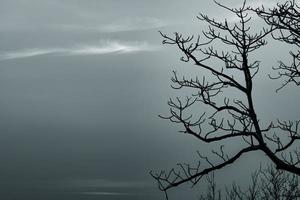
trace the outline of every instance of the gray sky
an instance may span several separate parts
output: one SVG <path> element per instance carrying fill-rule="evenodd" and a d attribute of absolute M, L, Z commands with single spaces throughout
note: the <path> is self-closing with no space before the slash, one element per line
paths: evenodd
<path fill-rule="evenodd" d="M 210 1 L 189 0 L 189 1 L 129 0 L 0 0 L 0 129 L 1 183 L 0 197 L 4 198 L 57 200 L 82 198 L 87 199 L 163 199 L 163 195 L 157 191 L 155 183 L 147 173 L 152 169 L 156 170 L 173 166 L 180 161 L 192 160 L 195 156 L 195 150 L 199 148 L 199 144 L 191 138 L 175 133 L 179 128 L 158 118 L 158 114 L 168 113 L 166 102 L 170 96 L 176 94 L 169 88 L 171 72 L 175 68 L 182 74 L 189 73 L 188 69 L 179 61 L 180 55 L 177 50 L 162 45 L 158 30 L 170 33 L 177 31 L 185 33 L 196 33 L 206 27 L 196 20 L 197 13 L 202 12 L 220 19 L 227 17 L 233 23 L 235 19 Z M 290 99 L 293 90 L 292 86 L 281 93 L 281 99 L 274 98 L 274 90 L 281 84 L 270 81 L 262 74 L 257 83 L 261 86 L 256 92 L 257 107 L 262 110 L 261 117 L 270 118 L 279 115 L 289 118 L 299 118 L 299 112 L 294 112 L 299 95 Z M 288 54 L 283 54 L 274 48 L 259 57 L 270 67 L 277 64 L 273 57 L 285 59 Z M 273 0 L 248 1 L 253 5 L 275 5 Z M 222 177 L 231 177 L 236 167 L 220 172 Z M 283 102 L 289 102 L 285 107 L 274 111 Z M 230 1 L 229 6 L 239 5 L 239 1 Z M 242 161 L 236 166 L 245 166 Z M 246 166 L 255 166 L 252 162 Z M 274 103 L 269 103 L 271 97 Z"/>

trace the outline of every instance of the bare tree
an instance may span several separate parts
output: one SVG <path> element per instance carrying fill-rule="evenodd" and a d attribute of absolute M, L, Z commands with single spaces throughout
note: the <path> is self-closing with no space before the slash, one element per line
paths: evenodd
<path fill-rule="evenodd" d="M 237 184 L 233 183 L 231 187 L 226 189 L 225 193 L 221 195 L 222 191 L 219 189 L 217 189 L 217 185 L 213 174 L 207 176 L 208 188 L 205 195 L 201 195 L 199 200 L 221 200 L 225 199 L 232 200 L 295 200 L 300 199 L 300 190 L 299 179 L 297 175 L 288 173 L 284 171 L 280 170 L 276 170 L 273 166 L 269 166 L 265 169 L 260 169 L 255 171 L 251 176 L 251 182 L 247 188 L 243 189 L 239 186 Z"/>
<path fill-rule="evenodd" d="M 200 200 L 222 200 L 221 195 L 221 189 L 217 190 L 217 185 L 215 179 L 215 175 L 216 174 L 212 173 L 206 176 L 206 180 L 208 183 L 208 185 L 206 195 L 202 195 L 200 196 Z"/>
<path fill-rule="evenodd" d="M 254 9 L 246 6 L 245 0 L 241 8 L 230 8 L 217 2 L 216 4 L 232 13 L 239 19 L 237 23 L 221 22 L 202 14 L 197 18 L 209 24 L 208 30 L 202 32 L 202 36 L 184 36 L 178 33 L 171 36 L 161 33 L 163 44 L 173 45 L 180 50 L 183 55 L 180 59 L 184 62 L 191 62 L 201 71 L 207 71 L 211 76 L 204 76 L 201 80 L 197 77 L 193 78 L 179 77 L 175 71 L 172 78 L 173 88 L 178 90 L 187 89 L 193 93 L 184 99 L 178 97 L 174 100 L 170 99 L 168 103 L 170 110 L 170 116 L 160 116 L 176 124 L 180 124 L 184 128 L 180 132 L 192 136 L 204 144 L 213 143 L 219 146 L 218 150 L 212 150 L 212 156 L 205 156 L 198 151 L 199 162 L 195 165 L 179 163 L 178 168 L 159 172 L 149 172 L 157 181 L 160 190 L 164 192 L 168 200 L 167 191 L 184 183 L 190 183 L 195 186 L 203 176 L 234 163 L 242 156 L 255 151 L 261 151 L 275 164 L 276 168 L 300 175 L 299 161 L 300 155 L 295 151 L 290 151 L 293 145 L 300 137 L 298 130 L 299 121 L 286 121 L 268 122 L 263 126 L 256 113 L 252 95 L 253 79 L 259 73 L 260 62 L 251 57 L 252 53 L 267 44 L 266 37 L 280 28 L 275 26 L 253 33 L 250 26 L 251 18 L 249 14 Z M 223 144 L 225 141 L 240 142 L 243 146 L 236 152 L 227 152 Z M 198 104 L 202 104 L 206 112 L 199 114 L 189 112 L 198 108 Z M 214 48 L 220 44 L 227 49 L 222 51 Z M 289 152 L 289 157 L 285 156 L 285 152 Z"/>
<path fill-rule="evenodd" d="M 299 51 L 300 45 L 300 8 L 298 4 L 293 0 L 292 1 L 288 1 L 282 4 L 278 3 L 276 7 L 266 10 L 264 7 L 255 9 L 254 10 L 266 23 L 272 27 L 277 29 L 277 31 L 273 32 L 272 35 L 274 39 L 293 45 L 298 50 L 294 51 L 289 51 L 292 58 L 292 62 L 288 65 L 281 61 L 280 60 L 279 66 L 274 68 L 278 73 L 278 76 L 273 77 L 269 76 L 274 79 L 285 78 L 284 82 L 279 89 L 283 88 L 285 86 L 289 83 L 295 83 L 298 87 L 300 84 L 300 49 Z"/>

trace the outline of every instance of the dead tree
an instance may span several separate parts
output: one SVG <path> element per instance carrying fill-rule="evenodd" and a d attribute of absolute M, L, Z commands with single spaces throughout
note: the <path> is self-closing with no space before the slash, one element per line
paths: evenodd
<path fill-rule="evenodd" d="M 200 200 L 263 200 L 296 200 L 300 198 L 300 192 L 299 177 L 294 174 L 290 174 L 286 172 L 281 170 L 276 170 L 273 166 L 269 166 L 265 169 L 260 169 L 255 171 L 251 176 L 251 181 L 248 187 L 243 189 L 234 182 L 231 187 L 226 188 L 225 192 L 218 188 L 213 174 L 207 176 L 208 188 L 205 195 L 200 195 Z"/>
<path fill-rule="evenodd" d="M 282 4 L 278 3 L 276 7 L 266 10 L 264 7 L 255 9 L 254 10 L 266 23 L 272 27 L 278 29 L 272 33 L 273 39 L 281 41 L 290 44 L 298 49 L 294 51 L 290 51 L 291 58 L 291 64 L 286 64 L 280 60 L 279 66 L 273 68 L 278 72 L 277 76 L 269 76 L 273 79 L 285 78 L 282 85 L 279 89 L 283 88 L 285 86 L 289 83 L 295 83 L 298 87 L 300 84 L 300 49 L 299 51 L 300 45 L 300 8 L 298 4 L 294 0 L 288 1 Z"/>
<path fill-rule="evenodd" d="M 212 156 L 205 156 L 198 151 L 199 162 L 195 165 L 179 163 L 177 167 L 169 171 L 149 172 L 157 182 L 160 190 L 164 192 L 168 200 L 167 191 L 188 182 L 195 186 L 203 176 L 227 166 L 237 161 L 240 157 L 245 156 L 251 152 L 258 151 L 262 152 L 273 162 L 277 169 L 281 169 L 295 174 L 300 175 L 299 161 L 300 154 L 290 150 L 295 142 L 300 139 L 298 131 L 299 120 L 295 122 L 289 121 L 266 122 L 263 126 L 256 113 L 252 95 L 253 79 L 259 73 L 260 62 L 251 57 L 252 53 L 267 44 L 266 37 L 279 28 L 273 25 L 253 34 L 250 26 L 251 18 L 248 13 L 253 9 L 246 6 L 245 0 L 241 8 L 232 8 L 216 3 L 223 8 L 232 13 L 240 20 L 236 23 L 231 23 L 226 20 L 222 23 L 201 13 L 198 19 L 208 24 L 208 30 L 203 32 L 202 37 L 186 36 L 176 33 L 172 37 L 160 32 L 163 39 L 163 44 L 171 45 L 179 49 L 183 55 L 180 61 L 193 63 L 200 73 L 204 71 L 208 72 L 211 76 L 205 76 L 201 79 L 197 77 L 193 78 L 179 77 L 175 71 L 172 78 L 173 88 L 177 90 L 188 89 L 193 93 L 184 99 L 178 97 L 169 100 L 170 116 L 160 116 L 184 128 L 180 132 L 191 136 L 205 144 L 213 143 L 219 145 L 218 150 L 212 150 Z M 225 151 L 225 147 L 222 143 L 226 141 L 238 142 L 244 145 L 236 152 Z M 205 111 L 198 115 L 190 112 L 199 108 L 200 103 Z M 227 49 L 222 51 L 214 47 L 220 44 Z"/>

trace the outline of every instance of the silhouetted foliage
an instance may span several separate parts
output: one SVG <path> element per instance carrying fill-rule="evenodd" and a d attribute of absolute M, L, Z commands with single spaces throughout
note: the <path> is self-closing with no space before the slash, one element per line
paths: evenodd
<path fill-rule="evenodd" d="M 200 200 L 295 200 L 300 199 L 300 191 L 299 178 L 296 174 L 291 174 L 281 170 L 277 170 L 272 166 L 270 166 L 265 169 L 260 169 L 251 174 L 251 182 L 247 188 L 243 189 L 239 186 L 237 184 L 233 183 L 231 187 L 223 191 L 217 188 L 217 184 L 215 180 L 214 174 L 207 175 L 206 179 L 208 183 L 208 186 L 206 194 L 200 196 Z"/>
<path fill-rule="evenodd" d="M 256 9 L 246 6 L 245 0 L 241 8 L 230 8 L 217 2 L 215 3 L 233 14 L 238 18 L 238 23 L 231 23 L 226 20 L 222 23 L 201 13 L 197 18 L 209 25 L 207 31 L 203 31 L 201 36 L 184 36 L 179 33 L 169 36 L 161 32 L 163 39 L 163 44 L 171 45 L 179 49 L 183 55 L 180 61 L 193 63 L 201 71 L 207 71 L 212 76 L 206 76 L 201 79 L 197 77 L 193 78 L 179 77 L 175 71 L 172 78 L 173 88 L 177 90 L 186 89 L 193 91 L 191 95 L 184 98 L 169 99 L 170 115 L 161 117 L 183 127 L 182 133 L 192 136 L 204 144 L 213 143 L 219 146 L 217 150 L 212 150 L 213 156 L 205 156 L 198 152 L 199 158 L 198 164 L 194 166 L 182 163 L 178 164 L 178 168 L 151 174 L 157 181 L 160 190 L 164 192 L 168 200 L 167 191 L 182 184 L 189 183 L 195 185 L 206 175 L 233 163 L 243 156 L 251 152 L 258 151 L 263 152 L 272 162 L 276 168 L 300 175 L 300 154 L 291 147 L 300 137 L 298 130 L 299 121 L 286 121 L 268 122 L 263 125 L 257 116 L 252 97 L 253 78 L 259 73 L 260 61 L 253 59 L 253 52 L 266 45 L 266 37 L 271 34 L 275 39 L 290 43 L 294 40 L 298 40 L 293 30 L 299 31 L 299 13 L 292 11 L 293 16 L 298 16 L 297 20 L 291 24 L 291 31 L 288 26 L 274 25 L 278 17 L 279 24 L 282 22 L 281 16 L 285 16 L 288 20 L 290 15 L 277 14 L 276 9 L 280 13 L 290 9 L 289 3 L 278 5 L 279 9 L 275 7 L 269 17 L 264 8 Z M 270 26 L 253 33 L 250 23 L 251 19 L 249 13 L 257 12 Z M 233 143 L 238 143 L 244 145 L 235 153 L 225 151 L 225 147 L 222 143 L 226 140 Z M 206 112 L 189 114 L 192 109 L 199 107 L 198 103 L 202 105 Z M 282 64 L 274 70 L 287 70 L 291 69 Z M 279 73 L 280 76 L 288 76 L 294 80 L 294 75 L 291 71 L 291 75 Z M 220 44 L 227 49 L 222 51 L 215 49 Z M 284 31 L 289 32 L 291 36 L 285 35 Z M 276 36 L 276 31 L 281 34 Z"/>

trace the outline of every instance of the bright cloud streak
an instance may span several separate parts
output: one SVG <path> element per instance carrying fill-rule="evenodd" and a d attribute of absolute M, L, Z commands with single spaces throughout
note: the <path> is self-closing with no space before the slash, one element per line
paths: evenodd
<path fill-rule="evenodd" d="M 136 180 L 137 181 L 131 180 L 132 181 L 124 180 L 117 180 L 95 179 L 64 179 L 66 180 L 62 180 L 57 184 L 56 182 L 56 186 L 57 186 L 61 189 L 72 189 L 73 191 L 77 190 L 81 191 L 79 193 L 84 195 L 88 195 L 111 196 L 128 196 L 126 195 L 133 196 L 153 196 L 153 194 L 151 193 L 145 193 L 140 190 L 142 189 L 149 188 L 153 188 L 153 186 L 152 182 Z M 120 192 L 119 189 L 123 189 L 124 192 Z M 125 192 L 128 191 L 136 191 L 138 192 Z"/>
<path fill-rule="evenodd" d="M 105 32 L 116 32 L 125 31 L 140 30 L 144 30 L 156 28 L 159 28 L 167 25 L 167 23 L 159 19 L 153 18 L 142 18 L 140 19 L 136 19 L 132 20 L 128 19 L 122 20 L 116 22 L 105 26 L 99 29 Z"/>
<path fill-rule="evenodd" d="M 88 195 L 92 195 L 107 196 L 142 196 L 140 197 L 145 196 L 154 196 L 152 197 L 156 196 L 156 195 L 149 193 L 131 193 L 115 192 L 81 192 L 80 194 Z"/>
<path fill-rule="evenodd" d="M 92 25 L 85 25 L 71 24 L 59 25 L 58 27 L 65 30 L 79 30 L 89 31 L 110 32 L 115 32 L 132 31 L 145 30 L 158 28 L 163 27 L 169 24 L 169 23 L 160 19 L 154 18 L 139 18 L 137 19 L 124 19 L 118 20 L 109 24 L 105 24 L 98 26 L 94 24 Z"/>
<path fill-rule="evenodd" d="M 127 44 L 123 44 L 119 42 L 114 41 L 112 42 L 106 42 L 106 44 L 102 46 L 87 46 L 81 47 L 77 49 L 73 49 L 65 53 L 67 53 L 71 55 L 95 55 L 99 54 L 118 53 L 128 53 L 142 51 L 152 51 L 156 49 L 156 47 L 152 46 L 147 43 L 141 43 Z"/>
<path fill-rule="evenodd" d="M 28 49 L 24 50 L 16 51 L 12 52 L 8 52 L 0 54 L 0 60 L 7 60 L 12 59 L 27 58 L 29 57 L 40 56 L 55 53 L 62 51 L 61 49 Z"/>
<path fill-rule="evenodd" d="M 55 48 L 33 49 L 27 49 L 0 53 L 0 60 L 4 60 L 17 59 L 33 57 L 40 56 L 48 55 L 71 56 L 79 56 L 92 55 L 111 54 L 115 53 L 122 54 L 135 52 L 150 51 L 154 51 L 158 49 L 158 47 L 149 44 L 145 42 L 141 43 L 140 42 L 130 43 L 123 43 L 116 41 L 107 41 L 102 44 L 97 46 L 93 45 L 81 46 L 69 48 Z"/>
<path fill-rule="evenodd" d="M 110 192 L 83 192 L 80 194 L 91 195 L 97 195 L 112 196 L 118 196 L 131 195 L 128 193 L 124 193 Z"/>

